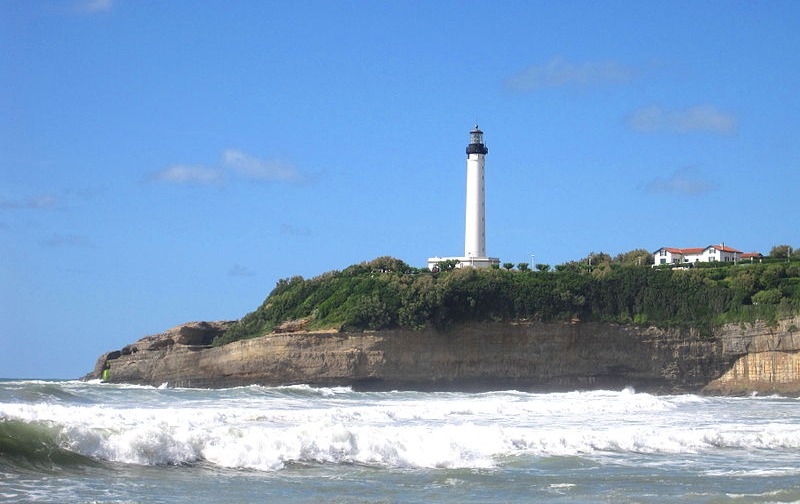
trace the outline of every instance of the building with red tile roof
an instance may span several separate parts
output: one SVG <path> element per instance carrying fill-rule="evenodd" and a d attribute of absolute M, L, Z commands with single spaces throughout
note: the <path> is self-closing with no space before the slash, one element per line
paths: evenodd
<path fill-rule="evenodd" d="M 734 262 L 739 261 L 742 257 L 743 252 L 723 244 L 717 245 L 710 245 L 704 248 L 685 248 L 663 247 L 657 250 L 653 254 L 655 265 L 670 264 L 682 264 L 700 262 Z"/>

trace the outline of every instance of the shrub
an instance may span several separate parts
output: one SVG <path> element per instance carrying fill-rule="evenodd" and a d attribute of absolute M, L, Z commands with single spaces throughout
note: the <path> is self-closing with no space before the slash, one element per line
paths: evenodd
<path fill-rule="evenodd" d="M 779 289 L 774 288 L 774 289 L 763 290 L 758 292 L 752 296 L 752 300 L 753 304 L 758 305 L 764 304 L 765 305 L 775 305 L 780 303 L 783 296 Z"/>
<path fill-rule="evenodd" d="M 261 335 L 288 321 L 305 319 L 307 328 L 383 329 L 397 327 L 420 329 L 427 327 L 445 328 L 462 322 L 516 320 L 522 319 L 548 321 L 578 319 L 663 326 L 684 325 L 706 331 L 715 324 L 727 322 L 751 322 L 758 319 L 773 321 L 800 311 L 800 268 L 784 264 L 727 265 L 708 269 L 675 270 L 619 264 L 604 264 L 590 271 L 582 261 L 560 265 L 551 273 L 542 265 L 537 265 L 538 271 L 525 274 L 509 274 L 497 268 L 476 269 L 468 268 L 445 269 L 436 274 L 415 269 L 396 259 L 383 257 L 309 279 L 295 277 L 280 280 L 262 305 L 234 324 L 215 344 L 220 344 Z"/>

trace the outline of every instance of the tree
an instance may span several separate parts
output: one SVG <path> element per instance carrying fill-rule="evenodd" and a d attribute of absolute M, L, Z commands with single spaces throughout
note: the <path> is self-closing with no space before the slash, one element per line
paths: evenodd
<path fill-rule="evenodd" d="M 408 264 L 401 260 L 388 256 L 382 256 L 363 264 L 373 272 L 387 272 L 408 273 L 413 269 Z"/>
<path fill-rule="evenodd" d="M 555 266 L 555 270 L 560 273 L 570 272 L 577 273 L 586 271 L 586 264 L 585 259 L 581 261 L 573 261 L 561 264 Z"/>
<path fill-rule="evenodd" d="M 450 259 L 448 260 L 441 261 L 437 263 L 439 271 L 450 271 L 456 268 L 459 263 L 459 261 L 455 259 Z"/>
<path fill-rule="evenodd" d="M 493 264 L 492 268 L 457 268 L 445 274 L 402 274 L 407 264 L 391 258 L 381 258 L 307 279 L 296 277 L 280 280 L 275 288 L 258 308 L 245 316 L 213 342 L 217 346 L 238 340 L 264 335 L 289 322 L 302 320 L 308 329 L 368 330 L 399 327 L 415 329 L 445 329 L 464 322 L 531 320 L 545 321 L 578 319 L 590 321 L 704 328 L 727 322 L 750 322 L 758 319 L 769 320 L 800 313 L 800 263 L 781 260 L 741 268 L 732 265 L 712 269 L 672 270 L 643 267 L 625 267 L 618 263 L 608 263 L 602 255 L 594 254 L 601 263 L 587 267 L 588 258 L 556 266 L 555 272 L 546 264 L 534 265 L 542 274 L 504 273 L 501 268 L 511 269 L 512 263 Z M 459 261 L 444 261 L 444 268 L 453 268 Z"/>
<path fill-rule="evenodd" d="M 507 263 L 503 263 L 503 268 L 510 271 L 514 266 L 514 264 L 509 262 L 505 262 Z"/>
<path fill-rule="evenodd" d="M 520 271 L 527 271 L 529 267 L 528 263 L 522 262 L 520 264 L 519 262 L 517 266 L 519 270 Z"/>
<path fill-rule="evenodd" d="M 614 259 L 614 262 L 623 266 L 641 266 L 653 264 L 654 261 L 653 256 L 649 251 L 642 249 L 636 249 L 628 252 L 618 254 Z"/>
<path fill-rule="evenodd" d="M 786 258 L 790 257 L 790 253 L 791 247 L 788 245 L 780 245 L 772 247 L 769 256 L 773 258 Z"/>
<path fill-rule="evenodd" d="M 752 296 L 752 300 L 753 304 L 757 305 L 762 304 L 777 304 L 781 302 L 782 294 L 780 290 L 776 288 L 772 289 L 764 290 L 758 292 Z"/>
<path fill-rule="evenodd" d="M 611 263 L 612 259 L 610 255 L 604 252 L 594 253 L 595 252 L 590 252 L 586 259 L 586 263 L 590 265 L 598 265 L 606 263 Z"/>

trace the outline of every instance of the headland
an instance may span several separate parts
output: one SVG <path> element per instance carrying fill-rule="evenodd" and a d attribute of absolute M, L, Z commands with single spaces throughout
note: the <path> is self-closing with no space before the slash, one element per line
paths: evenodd
<path fill-rule="evenodd" d="M 475 390 L 519 389 L 541 391 L 630 387 L 661 393 L 776 393 L 800 396 L 800 266 L 790 263 L 731 265 L 691 270 L 678 270 L 614 264 L 587 269 L 582 261 L 554 271 L 483 269 L 417 270 L 394 258 L 381 258 L 309 279 L 297 277 L 280 281 L 260 307 L 236 321 L 188 323 L 151 336 L 101 356 L 89 377 L 111 382 L 213 388 L 249 385 L 283 385 L 350 386 L 356 389 Z"/>
<path fill-rule="evenodd" d="M 362 390 L 484 390 L 511 389 L 544 391 L 632 387 L 656 393 L 771 394 L 800 395 L 800 318 L 796 317 L 771 326 L 761 322 L 745 325 L 732 324 L 721 327 L 709 336 L 686 329 L 661 329 L 589 322 L 562 322 L 480 323 L 468 324 L 446 330 L 394 330 L 355 332 L 280 332 L 212 348 L 208 339 L 230 324 L 225 322 L 184 324 L 158 335 L 149 336 L 121 350 L 102 355 L 88 378 L 101 378 L 105 368 L 108 382 L 161 386 L 217 388 L 256 384 L 268 386 L 307 384 L 318 386 L 348 386 Z"/>

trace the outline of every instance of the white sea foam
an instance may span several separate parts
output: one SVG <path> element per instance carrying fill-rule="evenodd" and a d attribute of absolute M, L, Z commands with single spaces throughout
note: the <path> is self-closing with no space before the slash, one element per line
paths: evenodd
<path fill-rule="evenodd" d="M 183 464 L 204 461 L 223 467 L 274 471 L 291 462 L 366 464 L 387 467 L 458 468 L 490 468 L 508 456 L 579 456 L 605 453 L 686 454 L 731 449 L 800 449 L 800 432 L 794 422 L 755 424 L 716 418 L 713 411 L 706 411 L 712 400 L 695 396 L 660 397 L 632 392 L 579 392 L 564 394 L 530 394 L 515 392 L 480 394 L 355 394 L 349 388 L 313 389 L 303 386 L 289 389 L 241 389 L 226 392 L 192 391 L 176 401 L 170 391 L 147 389 L 126 398 L 96 404 L 0 403 L 0 417 L 50 424 L 58 432 L 57 441 L 64 448 L 97 459 L 140 465 Z"/>
<path fill-rule="evenodd" d="M 688 395 L 654 396 L 632 390 L 538 394 L 513 391 L 476 394 L 399 392 L 363 393 L 344 388 L 278 387 L 255 386 L 218 390 L 135 387 L 77 382 L 0 383 L 0 437 L 28 441 L 17 455 L 0 454 L 0 500 L 12 502 L 125 502 L 132 494 L 144 501 L 174 500 L 178 495 L 213 502 L 223 495 L 240 500 L 324 501 L 354 491 L 363 501 L 432 499 L 438 502 L 534 501 L 567 500 L 572 502 L 673 500 L 677 501 L 790 502 L 800 498 L 800 411 L 797 400 L 777 397 L 714 398 Z M 99 465 L 68 453 L 65 449 L 99 460 Z M 38 478 L 30 469 L 45 469 Z"/>

